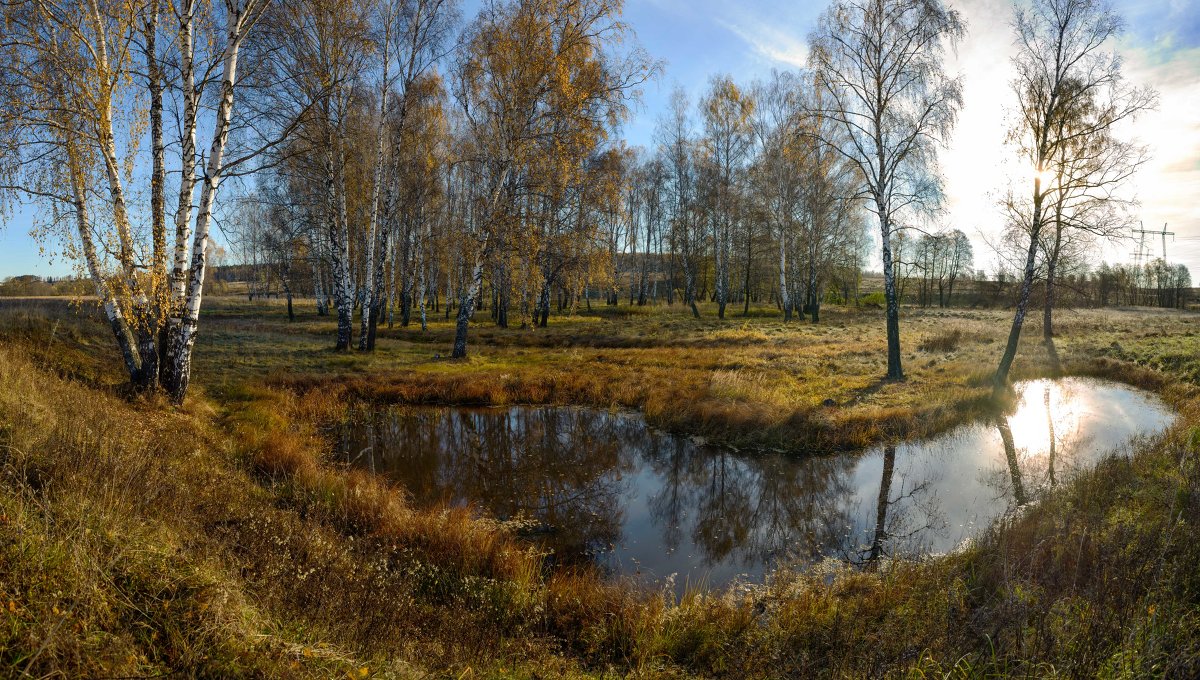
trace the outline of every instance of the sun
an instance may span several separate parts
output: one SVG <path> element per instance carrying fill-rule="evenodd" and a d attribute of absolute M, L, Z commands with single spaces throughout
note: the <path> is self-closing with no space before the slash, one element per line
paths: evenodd
<path fill-rule="evenodd" d="M 1057 176 L 1055 172 L 1050 168 L 1040 168 L 1034 167 L 1032 170 L 1032 175 L 1033 179 L 1039 182 L 1041 187 L 1046 188 L 1056 182 Z"/>

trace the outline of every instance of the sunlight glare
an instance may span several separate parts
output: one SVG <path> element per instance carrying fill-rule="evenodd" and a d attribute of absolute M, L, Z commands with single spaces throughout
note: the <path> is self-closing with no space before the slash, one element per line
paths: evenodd
<path fill-rule="evenodd" d="M 1045 379 L 1030 382 L 1025 390 L 1016 410 L 1009 418 L 1018 455 L 1023 460 L 1049 455 L 1052 421 L 1056 444 L 1062 444 L 1064 434 L 1075 431 L 1079 425 L 1081 411 L 1077 395 L 1073 394 L 1054 381 Z M 1049 404 L 1044 398 L 1049 393 Z"/>

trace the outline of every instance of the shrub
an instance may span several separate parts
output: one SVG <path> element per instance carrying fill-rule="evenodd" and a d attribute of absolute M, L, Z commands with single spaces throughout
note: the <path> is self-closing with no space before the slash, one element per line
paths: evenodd
<path fill-rule="evenodd" d="M 882 292 L 874 292 L 860 296 L 860 304 L 866 306 L 871 306 L 882 307 L 886 305 L 886 295 Z"/>

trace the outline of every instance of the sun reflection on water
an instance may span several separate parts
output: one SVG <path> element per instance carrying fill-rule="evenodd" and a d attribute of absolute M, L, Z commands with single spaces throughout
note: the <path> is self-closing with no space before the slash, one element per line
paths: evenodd
<path fill-rule="evenodd" d="M 1095 393 L 1075 389 L 1074 383 L 1043 379 L 1029 381 L 1025 384 L 1016 409 L 1008 418 L 1018 456 L 1023 461 L 1049 455 L 1052 441 L 1058 451 L 1080 431 L 1085 417 L 1096 412 L 1091 401 Z"/>

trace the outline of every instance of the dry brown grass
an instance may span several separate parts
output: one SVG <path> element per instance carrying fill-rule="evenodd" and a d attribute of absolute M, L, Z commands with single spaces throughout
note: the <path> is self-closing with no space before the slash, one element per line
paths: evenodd
<path fill-rule="evenodd" d="M 467 512 L 415 512 L 404 504 L 402 494 L 368 475 L 337 470 L 321 463 L 322 450 L 304 427 L 294 428 L 279 416 L 289 408 L 286 397 L 259 397 L 231 421 L 232 435 L 214 426 L 213 413 L 203 408 L 173 413 L 157 403 L 134 403 L 44 371 L 20 351 L 0 345 L 0 620 L 0 675 L 84 677 L 178 674 L 208 677 L 325 677 L 366 674 L 409 676 L 420 668 L 483 670 L 494 664 L 574 670 L 531 638 L 509 636 L 528 627 L 540 577 L 540 561 L 496 523 L 474 519 Z M 322 408 L 308 401 L 296 408 Z"/>
<path fill-rule="evenodd" d="M 855 449 L 882 439 L 927 436 L 979 415 L 989 408 L 989 378 L 1007 331 L 1008 312 L 905 309 L 902 325 L 906 381 L 884 382 L 884 324 L 880 310 L 829 308 L 821 325 L 783 321 L 765 311 L 749 318 L 693 320 L 682 308 L 639 309 L 628 315 L 602 309 L 591 315 L 553 318 L 549 329 L 496 329 L 485 322 L 472 329 L 471 357 L 465 361 L 446 360 L 452 329 L 450 324 L 436 317 L 426 333 L 415 327 L 383 329 L 377 353 L 335 355 L 328 350 L 333 331 L 330 320 L 304 314 L 292 325 L 269 303 L 252 306 L 223 300 L 212 309 L 198 351 L 198 382 L 221 402 L 247 384 L 267 384 L 298 392 L 339 390 L 354 399 L 385 403 L 440 404 L 569 404 L 638 409 L 657 427 L 735 446 L 796 452 Z M 1058 353 L 1072 371 L 1106 371 L 1093 365 L 1105 360 L 1131 365 L 1129 347 L 1120 355 L 1111 343 L 1145 333 L 1145 314 L 1085 310 L 1059 313 Z M 1015 371 L 1016 378 L 1055 374 L 1056 370 L 1041 343 L 1036 319 L 1027 329 Z M 1195 315 L 1153 315 L 1156 348 L 1189 332 Z M 1183 353 L 1154 361 L 1180 363 Z"/>

